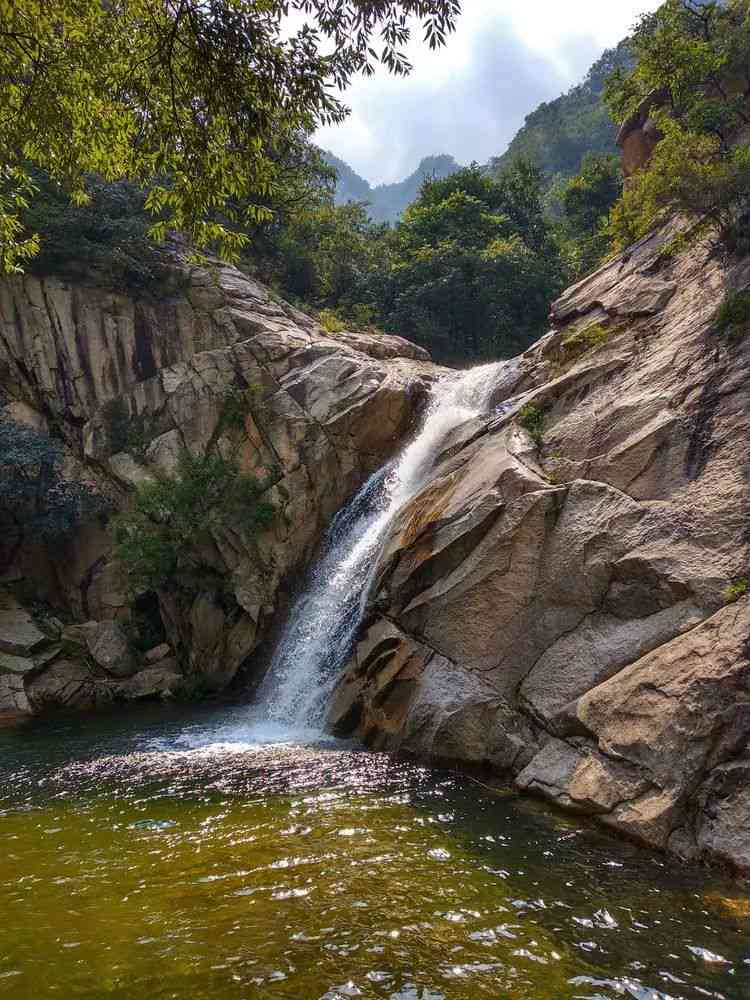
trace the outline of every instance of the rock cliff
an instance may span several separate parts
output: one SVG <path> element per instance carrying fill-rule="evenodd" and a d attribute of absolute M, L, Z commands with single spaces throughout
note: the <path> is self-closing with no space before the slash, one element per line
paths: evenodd
<path fill-rule="evenodd" d="M 49 430 L 65 442 L 67 475 L 88 483 L 118 509 L 126 505 L 131 487 L 149 477 L 172 474 L 183 449 L 196 456 L 212 450 L 236 455 L 241 469 L 263 480 L 276 512 L 272 526 L 250 542 L 230 525 L 202 545 L 201 559 L 228 583 L 220 591 L 158 594 L 167 637 L 161 656 L 130 657 L 125 632 L 132 602 L 113 556 L 110 531 L 96 521 L 53 548 L 26 544 L 4 571 L 5 592 L 0 593 L 0 711 L 38 711 L 54 707 L 82 707 L 174 691 L 188 677 L 206 687 L 225 687 L 255 650 L 267 630 L 282 587 L 309 558 L 332 514 L 372 471 L 391 455 L 421 406 L 427 384 L 437 373 L 424 351 L 398 338 L 347 333 L 333 338 L 305 314 L 273 299 L 268 291 L 236 269 L 217 263 L 201 268 L 175 264 L 174 291 L 156 303 L 49 278 L 19 277 L 0 283 L 0 404 L 6 417 Z M 228 397 L 251 387 L 251 402 L 238 427 L 222 419 Z M 69 627 L 52 615 L 35 622 L 17 599 L 19 590 L 56 608 Z M 123 428 L 138 427 L 138 447 L 123 443 Z"/>
<path fill-rule="evenodd" d="M 449 439 L 426 486 L 401 513 L 380 561 L 364 632 L 336 693 L 330 720 L 337 732 L 358 734 L 372 746 L 483 766 L 568 809 L 589 813 L 610 828 L 685 857 L 721 859 L 750 870 L 750 596 L 744 594 L 750 574 L 749 337 L 719 335 L 714 322 L 724 295 L 750 285 L 750 263 L 730 265 L 705 249 L 674 255 L 672 225 L 651 236 L 565 293 L 552 307 L 553 331 L 510 365 L 513 376 L 494 412 Z"/>

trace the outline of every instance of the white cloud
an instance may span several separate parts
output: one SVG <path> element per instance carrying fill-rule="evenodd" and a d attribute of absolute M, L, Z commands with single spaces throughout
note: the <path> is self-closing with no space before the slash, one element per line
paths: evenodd
<path fill-rule="evenodd" d="M 505 0 L 465 0 L 457 33 L 450 38 L 447 48 L 433 53 L 416 36 L 408 49 L 415 70 L 408 79 L 389 77 L 382 69 L 372 79 L 357 79 L 344 96 L 353 113 L 344 125 L 319 130 L 315 140 L 347 161 L 353 168 L 374 183 L 397 180 L 409 173 L 426 154 L 448 152 L 464 163 L 501 154 L 525 116 L 542 100 L 551 100 L 579 80 L 600 53 L 626 35 L 640 13 L 657 7 L 655 0 L 580 0 L 566 4 L 556 0 L 526 0 L 521 5 Z"/>

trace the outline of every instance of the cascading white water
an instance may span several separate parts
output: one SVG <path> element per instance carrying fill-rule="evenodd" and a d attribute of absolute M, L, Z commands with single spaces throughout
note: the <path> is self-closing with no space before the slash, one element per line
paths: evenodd
<path fill-rule="evenodd" d="M 261 706 L 272 720 L 307 728 L 320 727 L 330 695 L 349 654 L 364 611 L 377 562 L 391 524 L 398 511 L 418 492 L 439 451 L 439 447 L 452 429 L 486 411 L 494 389 L 503 381 L 502 375 L 508 372 L 509 363 L 497 363 L 478 367 L 436 383 L 420 430 L 397 458 L 373 475 L 335 518 L 325 540 L 323 552 L 292 612 L 259 694 Z"/>

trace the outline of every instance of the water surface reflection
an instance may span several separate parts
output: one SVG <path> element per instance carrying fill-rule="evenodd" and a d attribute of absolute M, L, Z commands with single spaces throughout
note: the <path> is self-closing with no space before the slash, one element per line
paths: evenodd
<path fill-rule="evenodd" d="M 360 751 L 357 747 L 254 723 L 246 709 L 147 710 L 133 715 L 35 722 L 0 730 L 0 813 L 5 841 L 0 866 L 4 918 L 0 926 L 0 994 L 11 997 L 238 998 L 467 1000 L 479 997 L 546 998 L 736 998 L 750 995 L 750 902 L 737 886 L 607 838 L 528 800 L 485 792 L 467 779 Z"/>

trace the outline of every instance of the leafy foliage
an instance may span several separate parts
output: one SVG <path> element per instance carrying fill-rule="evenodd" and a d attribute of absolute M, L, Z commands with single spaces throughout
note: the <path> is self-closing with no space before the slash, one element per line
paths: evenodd
<path fill-rule="evenodd" d="M 18 215 L 28 197 L 30 164 L 45 171 L 80 204 L 88 202 L 90 174 L 111 182 L 127 178 L 149 189 L 145 207 L 157 216 L 151 231 L 158 242 L 170 228 L 183 231 L 198 247 L 218 243 L 228 255 L 236 254 L 247 241 L 246 234 L 231 224 L 253 225 L 271 216 L 265 200 L 281 183 L 276 149 L 324 123 L 342 121 L 347 111 L 333 91 L 346 85 L 355 73 L 371 74 L 378 62 L 397 75 L 411 70 L 403 51 L 409 39 L 408 15 L 419 17 L 430 47 L 443 46 L 460 10 L 459 0 L 263 0 L 173 0 L 157 4 L 147 0 L 110 4 L 94 0 L 0 0 L 0 130 L 4 138 L 0 154 L 0 260 L 4 271 L 19 267 L 35 246 L 19 236 Z M 293 10 L 309 16 L 300 30 L 288 36 L 284 17 Z M 376 34 L 382 42 L 379 55 L 371 44 Z"/>
<path fill-rule="evenodd" d="M 322 309 L 319 313 L 319 320 L 324 329 L 329 333 L 335 334 L 343 332 L 347 326 L 334 310 L 330 309 Z"/>
<path fill-rule="evenodd" d="M 736 602 L 750 591 L 750 583 L 746 578 L 742 578 L 735 581 L 724 590 L 724 599 L 727 604 Z"/>
<path fill-rule="evenodd" d="M 662 136 L 647 166 L 633 176 L 611 216 L 610 231 L 616 249 L 621 249 L 651 229 L 665 214 L 677 211 L 708 220 L 732 249 L 750 250 L 746 216 L 750 186 L 750 148 L 741 133 L 750 125 L 750 12 L 746 0 L 700 3 L 689 0 L 669 0 L 653 14 L 642 17 L 630 43 L 638 61 L 632 73 L 617 72 L 608 82 L 606 97 L 611 110 L 622 118 L 637 111 L 644 100 L 656 95 L 661 109 L 652 115 Z"/>
<path fill-rule="evenodd" d="M 0 513 L 3 523 L 3 560 L 10 563 L 26 537 L 50 544 L 66 537 L 82 522 L 104 512 L 106 505 L 103 499 L 84 484 L 65 479 L 63 473 L 63 454 L 61 446 L 47 434 L 0 416 Z"/>
<path fill-rule="evenodd" d="M 252 412 L 253 403 L 258 391 L 257 386 L 250 386 L 246 388 L 234 387 L 224 393 L 220 424 L 222 430 L 227 429 L 244 432 L 247 418 Z"/>
<path fill-rule="evenodd" d="M 719 308 L 716 319 L 716 326 L 719 333 L 726 334 L 735 340 L 747 335 L 750 330 L 750 291 L 745 290 L 728 296 Z"/>
<path fill-rule="evenodd" d="M 22 271 L 24 262 L 34 257 L 39 249 L 39 238 L 37 234 L 25 236 L 21 214 L 29 208 L 31 199 L 35 192 L 35 187 L 29 176 L 21 167 L 0 162 L 0 274 L 18 273 Z"/>
<path fill-rule="evenodd" d="M 156 291 L 167 279 L 168 274 L 161 252 L 149 235 L 151 221 L 145 207 L 146 196 L 133 184 L 128 182 L 106 183 L 96 177 L 87 178 L 88 201 L 84 204 L 75 204 L 63 189 L 46 175 L 37 171 L 32 174 L 37 193 L 21 212 L 24 231 L 36 234 L 38 253 L 29 260 L 28 268 L 38 274 L 55 274 L 74 279 L 83 279 L 120 289 Z"/>
<path fill-rule="evenodd" d="M 276 268 L 277 277 L 285 292 L 316 307 L 345 313 L 348 306 L 372 300 L 376 293 L 377 277 L 383 268 L 382 247 L 384 228 L 370 225 L 364 205 L 355 203 L 339 206 L 324 201 L 302 209 L 288 218 L 287 224 L 277 237 L 278 254 Z"/>
<path fill-rule="evenodd" d="M 211 571 L 200 558 L 200 544 L 209 540 L 212 532 L 227 526 L 250 537 L 257 530 L 270 524 L 274 515 L 274 507 L 262 497 L 267 485 L 241 472 L 236 462 L 214 453 L 198 457 L 183 452 L 177 474 L 141 484 L 137 489 L 130 509 L 116 518 L 114 526 L 115 555 L 122 562 L 133 590 L 193 590 L 199 588 Z"/>
<path fill-rule="evenodd" d="M 145 415 L 131 415 L 127 406 L 122 398 L 116 398 L 107 403 L 104 409 L 104 413 L 109 441 L 110 453 L 115 454 L 125 451 L 129 452 L 136 457 L 143 458 L 153 435 L 149 426 L 149 422 Z"/>
<path fill-rule="evenodd" d="M 437 359 L 450 361 L 505 356 L 527 345 L 545 323 L 550 299 L 563 285 L 559 258 L 541 204 L 542 178 L 531 164 L 521 161 L 495 179 L 475 166 L 460 171 L 443 180 L 426 180 L 416 202 L 406 211 L 402 222 L 395 230 L 390 241 L 390 275 L 383 310 L 386 326 L 428 347 Z"/>
<path fill-rule="evenodd" d="M 614 155 L 589 153 L 584 157 L 580 172 L 563 183 L 560 190 L 561 215 L 556 230 L 571 276 L 577 278 L 591 271 L 607 252 L 609 248 L 608 220 L 610 211 L 622 192 L 622 176 L 619 157 Z"/>
<path fill-rule="evenodd" d="M 608 330 L 599 322 L 574 331 L 566 335 L 562 341 L 563 352 L 568 359 L 576 357 L 591 350 L 595 349 L 605 343 L 609 335 Z"/>
<path fill-rule="evenodd" d="M 519 423 L 528 433 L 537 448 L 541 448 L 543 441 L 544 424 L 545 420 L 544 412 L 542 408 L 536 404 L 532 403 L 527 403 L 519 410 Z"/>

